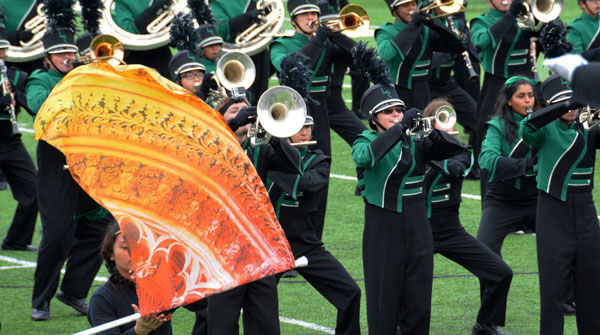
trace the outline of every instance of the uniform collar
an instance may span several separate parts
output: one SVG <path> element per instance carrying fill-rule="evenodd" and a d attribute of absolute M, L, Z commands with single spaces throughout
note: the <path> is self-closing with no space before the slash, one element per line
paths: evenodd
<path fill-rule="evenodd" d="M 403 27 L 406 26 L 406 23 L 401 20 L 397 19 L 396 20 L 395 18 L 393 26 L 399 29 L 405 28 Z"/>
<path fill-rule="evenodd" d="M 587 13 L 582 13 L 582 17 L 581 15 L 582 20 L 590 21 L 595 22 L 599 22 L 600 16 L 600 15 L 599 15 L 595 17 Z"/>
<path fill-rule="evenodd" d="M 297 40 L 301 42 L 305 43 L 309 41 L 309 38 L 306 36 L 298 32 L 295 32 L 293 39 Z"/>
<path fill-rule="evenodd" d="M 48 74 L 52 77 L 61 78 L 61 79 L 66 75 L 52 69 L 48 69 Z"/>
<path fill-rule="evenodd" d="M 513 117 L 514 120 L 518 123 L 523 120 L 524 116 L 522 116 L 522 115 L 518 113 L 513 111 L 512 113 Z"/>
<path fill-rule="evenodd" d="M 505 13 L 500 11 L 496 9 L 490 9 L 487 14 L 489 16 L 493 18 L 501 18 Z"/>

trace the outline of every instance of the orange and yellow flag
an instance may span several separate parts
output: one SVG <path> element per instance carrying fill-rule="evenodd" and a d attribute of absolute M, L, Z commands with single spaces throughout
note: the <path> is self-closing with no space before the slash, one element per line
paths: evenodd
<path fill-rule="evenodd" d="M 39 111 L 35 122 L 36 138 L 48 142 L 65 154 L 72 176 L 90 196 L 114 215 L 130 245 L 142 315 L 190 303 L 205 297 L 294 267 L 294 259 L 284 234 L 277 221 L 266 191 L 252 164 L 221 116 L 197 97 L 162 77 L 154 70 L 141 66 L 113 66 L 103 63 L 94 63 L 74 69 L 55 87 Z"/>

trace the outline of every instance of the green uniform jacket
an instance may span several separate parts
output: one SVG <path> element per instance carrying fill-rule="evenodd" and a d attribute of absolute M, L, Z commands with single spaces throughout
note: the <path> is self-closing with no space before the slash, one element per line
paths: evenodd
<path fill-rule="evenodd" d="M 520 131 L 524 141 L 537 150 L 538 163 L 537 188 L 565 202 L 568 192 L 577 192 L 590 191 L 593 187 L 593 178 L 596 149 L 600 146 L 599 128 L 594 128 L 590 131 L 585 131 L 579 123 L 574 122 L 568 126 L 556 120 L 538 129 L 530 121 L 531 115 L 522 121 Z"/>
<path fill-rule="evenodd" d="M 216 66 L 217 62 L 216 61 L 212 61 L 204 57 L 200 58 L 200 63 L 204 65 L 206 69 L 206 73 L 216 73 Z"/>
<path fill-rule="evenodd" d="M 312 96 L 316 97 L 321 95 L 325 95 L 328 90 L 329 77 L 332 70 L 331 62 L 337 62 L 339 58 L 346 59 L 348 55 L 342 55 L 338 53 L 339 49 L 334 47 L 330 40 L 325 40 L 325 45 L 315 65 L 312 69 L 313 73 L 310 88 L 310 92 Z M 277 71 L 281 73 L 281 62 L 284 57 L 290 54 L 298 51 L 309 42 L 309 38 L 296 32 L 292 37 L 285 37 L 279 38 L 272 42 L 270 46 L 270 54 L 271 62 Z M 334 51 L 334 55 L 329 54 Z M 350 62 L 350 60 L 345 61 Z"/>
<path fill-rule="evenodd" d="M 482 143 L 479 159 L 480 168 L 488 173 L 489 177 L 487 181 L 489 183 L 486 198 L 490 197 L 498 200 L 515 202 L 526 201 L 534 201 L 536 197 L 535 180 L 535 172 L 532 170 L 527 171 L 527 159 L 532 157 L 532 153 L 529 146 L 523 142 L 519 134 L 512 143 L 508 143 L 505 134 L 505 121 L 503 117 L 495 116 L 493 119 L 487 122 L 487 130 L 485 138 Z M 512 112 L 512 116 L 518 126 L 523 118 L 520 114 Z"/>
<path fill-rule="evenodd" d="M 146 9 L 150 6 L 152 0 L 115 0 L 114 2 L 115 6 L 111 13 L 114 21 L 118 26 L 127 31 L 131 33 L 138 34 L 140 33 L 134 23 L 134 19 Z"/>
<path fill-rule="evenodd" d="M 231 34 L 228 22 L 229 20 L 246 12 L 247 10 L 256 8 L 256 0 L 211 0 L 210 5 L 213 16 L 217 22 L 217 34 L 222 37 L 225 42 L 234 43 L 235 37 L 237 36 Z"/>
<path fill-rule="evenodd" d="M 52 90 L 56 85 L 64 76 L 64 75 L 53 70 L 44 70 L 38 69 L 29 76 L 26 88 L 27 101 L 32 114 L 36 114 L 41 106 L 49 95 Z"/>
<path fill-rule="evenodd" d="M 582 15 L 572 20 L 568 25 L 568 29 L 567 40 L 573 44 L 573 53 L 579 53 L 592 48 L 600 47 L 600 16 L 594 17 L 584 12 Z"/>
<path fill-rule="evenodd" d="M 37 15 L 37 6 L 43 2 L 42 0 L 0 0 L 0 4 L 4 9 L 4 13 L 6 20 L 1 22 L 6 25 L 6 31 L 12 31 L 25 30 L 23 26 L 32 18 Z"/>
<path fill-rule="evenodd" d="M 515 75 L 531 74 L 531 61 L 529 53 L 530 47 L 530 39 L 533 35 L 531 31 L 522 30 L 516 25 L 516 21 L 513 15 L 508 12 L 505 14 L 497 10 L 489 10 L 489 11 L 473 19 L 470 24 L 473 44 L 480 50 L 479 54 L 484 71 L 493 75 L 505 78 Z"/>
<path fill-rule="evenodd" d="M 392 132 L 391 134 L 384 134 L 371 130 L 364 130 L 355 140 L 352 147 L 352 157 L 357 167 L 358 182 L 364 201 L 375 206 L 402 213 L 403 209 L 403 203 L 408 203 L 425 200 L 423 188 L 425 169 L 425 162 L 432 160 L 442 160 L 467 150 L 457 141 L 446 133 L 437 131 L 438 138 L 434 141 L 427 137 L 421 141 L 415 142 L 412 137 L 405 134 L 394 126 L 385 132 Z M 392 135 L 396 138 L 387 138 L 385 143 L 380 143 L 373 144 L 379 137 Z"/>

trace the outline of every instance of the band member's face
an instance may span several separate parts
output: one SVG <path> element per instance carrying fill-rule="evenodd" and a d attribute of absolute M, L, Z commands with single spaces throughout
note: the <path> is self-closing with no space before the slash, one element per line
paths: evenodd
<path fill-rule="evenodd" d="M 203 50 L 205 57 L 211 61 L 215 61 L 221 52 L 222 46 L 221 48 L 221 44 L 215 44 L 204 47 Z"/>
<path fill-rule="evenodd" d="M 239 102 L 241 103 L 236 103 L 231 105 L 225 112 L 223 116 L 226 122 L 232 119 L 238 114 L 240 110 L 249 106 L 244 102 Z M 247 124 L 247 125 L 240 127 L 236 130 L 235 134 L 239 136 L 246 134 L 247 134 L 250 124 Z"/>
<path fill-rule="evenodd" d="M 390 128 L 399 122 L 403 119 L 403 109 L 399 106 L 393 106 L 387 108 L 380 112 L 375 115 L 376 120 L 386 129 L 383 129 L 376 124 L 377 130 L 381 133 L 385 132 L 385 130 Z"/>
<path fill-rule="evenodd" d="M 8 48 L 0 48 L 0 59 L 5 59 L 6 57 L 7 52 Z"/>
<path fill-rule="evenodd" d="M 409 23 L 412 19 L 417 9 L 417 5 L 415 1 L 410 1 L 412 2 L 405 3 L 395 7 L 395 9 L 396 17 L 400 19 L 402 21 L 406 23 Z"/>
<path fill-rule="evenodd" d="M 507 105 L 511 107 L 513 111 L 524 116 L 528 115 L 527 108 L 533 108 L 535 102 L 535 98 L 532 85 L 526 84 L 520 84 L 517 88 L 514 94 L 510 98 L 507 102 Z"/>
<path fill-rule="evenodd" d="M 76 52 L 63 52 L 61 53 L 57 53 L 48 55 L 51 62 L 48 63 L 51 69 L 63 73 L 67 73 L 74 68 L 73 62 L 66 64 L 65 63 L 66 60 L 72 61 L 76 59 Z"/>
<path fill-rule="evenodd" d="M 312 125 L 304 125 L 299 132 L 294 135 L 290 137 L 290 142 L 295 143 L 299 143 L 306 142 L 310 141 L 312 134 Z"/>
<path fill-rule="evenodd" d="M 181 74 L 181 86 L 193 93 L 197 92 L 201 85 L 203 80 L 204 72 L 199 70 L 192 70 Z"/>
<path fill-rule="evenodd" d="M 113 256 L 111 257 L 115 262 L 116 268 L 120 274 L 124 277 L 128 279 L 131 277 L 130 271 L 133 269 L 132 265 L 130 252 L 129 247 L 127 242 L 123 236 L 123 234 L 118 234 L 113 247 Z"/>
<path fill-rule="evenodd" d="M 600 8 L 600 0 L 587 0 L 584 2 L 580 2 L 578 3 L 580 7 L 583 11 L 584 12 L 594 17 L 598 16 Z"/>
<path fill-rule="evenodd" d="M 491 8 L 496 9 L 502 12 L 504 12 L 508 11 L 509 8 L 512 1 L 513 0 L 489 0 L 490 4 L 491 4 Z"/>
<path fill-rule="evenodd" d="M 295 17 L 295 21 L 292 21 L 292 25 L 295 27 L 297 32 L 302 33 L 302 32 L 310 34 L 315 33 L 318 29 L 316 25 L 312 26 L 313 22 L 319 21 L 319 17 L 317 12 L 304 12 L 306 13 L 297 14 Z M 298 30 L 298 27 L 300 27 L 301 31 Z"/>

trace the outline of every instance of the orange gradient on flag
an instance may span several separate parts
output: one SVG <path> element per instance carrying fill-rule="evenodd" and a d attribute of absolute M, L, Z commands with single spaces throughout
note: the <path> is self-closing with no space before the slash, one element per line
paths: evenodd
<path fill-rule="evenodd" d="M 71 175 L 91 197 L 114 215 L 130 245 L 135 272 L 141 313 L 157 312 L 193 302 L 202 298 L 294 267 L 294 259 L 284 234 L 277 221 L 266 191 L 252 164 L 221 116 L 197 97 L 162 77 L 154 70 L 141 66 L 113 66 L 99 62 L 80 67 L 72 71 L 56 86 L 40 109 L 35 121 L 36 139 L 44 140 L 65 154 Z"/>

